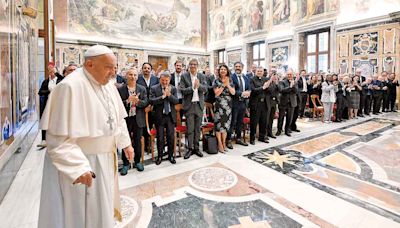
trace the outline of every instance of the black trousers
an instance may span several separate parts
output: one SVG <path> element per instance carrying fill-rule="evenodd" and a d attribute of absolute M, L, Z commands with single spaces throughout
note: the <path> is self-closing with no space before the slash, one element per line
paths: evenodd
<path fill-rule="evenodd" d="M 290 129 L 293 130 L 297 130 L 297 127 L 296 122 L 298 118 L 299 112 L 299 106 L 297 105 L 293 110 L 293 115 L 292 117 Z"/>
<path fill-rule="evenodd" d="M 294 109 L 293 107 L 290 107 L 290 103 L 288 106 L 283 106 L 285 107 L 279 106 L 279 110 L 278 127 L 278 131 L 282 131 L 284 117 L 285 119 L 286 117 L 285 130 L 286 133 L 289 132 L 292 120 Z"/>
<path fill-rule="evenodd" d="M 383 106 L 382 110 L 385 111 L 389 111 L 389 95 L 387 91 L 384 91 L 383 94 Z"/>
<path fill-rule="evenodd" d="M 173 121 L 171 113 L 167 115 L 163 115 L 162 119 L 157 121 L 156 125 L 157 135 L 157 144 L 158 158 L 162 158 L 164 152 L 165 144 L 165 137 L 167 138 L 168 156 L 169 157 L 173 157 L 174 146 L 174 136 L 175 138 L 174 129 L 175 125 Z M 164 131 L 164 129 L 166 134 L 165 136 Z"/>
<path fill-rule="evenodd" d="M 379 112 L 381 107 L 382 101 L 382 93 L 378 92 L 380 93 L 375 93 L 373 96 L 373 113 L 375 114 Z"/>
<path fill-rule="evenodd" d="M 267 107 L 267 133 L 270 137 L 271 136 L 273 135 L 272 131 L 272 127 L 275 116 L 276 109 L 276 105 L 272 105 L 271 107 Z"/>
<path fill-rule="evenodd" d="M 365 114 L 364 111 L 366 99 L 366 94 L 363 92 L 361 92 L 360 95 L 360 108 L 358 112 L 358 116 L 359 115 Z"/>
<path fill-rule="evenodd" d="M 300 95 L 300 102 L 299 113 L 300 117 L 303 117 L 304 115 L 304 111 L 306 106 L 307 98 L 308 95 L 307 92 L 301 92 Z"/>
<path fill-rule="evenodd" d="M 389 107 L 391 111 L 394 111 L 394 108 L 396 100 L 396 90 L 394 93 L 390 93 L 389 96 Z"/>
<path fill-rule="evenodd" d="M 242 101 L 237 104 L 233 104 L 232 111 L 232 117 L 230 129 L 227 135 L 227 139 L 230 141 L 234 130 L 235 131 L 236 137 L 236 139 L 241 139 L 241 133 L 243 125 L 243 120 L 245 115 L 246 109 L 246 102 L 244 101 Z"/>
<path fill-rule="evenodd" d="M 141 139 L 143 131 L 143 128 L 138 127 L 136 120 L 136 116 L 133 116 L 125 118 L 127 124 L 128 132 L 129 132 L 134 149 L 134 162 L 135 164 L 140 163 L 141 159 L 141 147 L 142 147 L 141 143 Z M 124 167 L 129 165 L 129 161 L 126 157 L 124 152 L 122 152 L 122 159 Z"/>
<path fill-rule="evenodd" d="M 339 95 L 339 97 L 337 94 L 336 107 L 336 112 L 335 116 L 337 121 L 338 121 L 342 120 L 343 116 L 344 103 L 345 101 L 343 95 Z"/>
<path fill-rule="evenodd" d="M 251 141 L 255 140 L 257 125 L 259 126 L 259 140 L 264 140 L 266 135 L 267 121 L 267 114 L 266 116 L 267 111 L 267 107 L 265 102 L 264 101 L 257 102 L 256 106 L 251 108 L 250 109 L 250 139 Z"/>
<path fill-rule="evenodd" d="M 364 110 L 364 114 L 369 115 L 371 110 L 372 101 L 373 101 L 372 95 L 366 95 Z"/>

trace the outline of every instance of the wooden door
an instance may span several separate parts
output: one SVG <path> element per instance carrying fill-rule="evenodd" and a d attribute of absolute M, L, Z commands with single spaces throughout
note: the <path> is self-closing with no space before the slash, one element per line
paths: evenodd
<path fill-rule="evenodd" d="M 168 70 L 168 57 L 154 56 L 149 56 L 148 59 L 151 64 L 152 64 L 153 68 L 153 69 L 157 74 L 160 71 L 164 70 Z"/>

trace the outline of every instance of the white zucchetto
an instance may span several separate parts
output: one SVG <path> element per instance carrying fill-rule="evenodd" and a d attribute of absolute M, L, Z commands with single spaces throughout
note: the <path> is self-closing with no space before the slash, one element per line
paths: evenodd
<path fill-rule="evenodd" d="M 107 54 L 113 54 L 113 51 L 109 48 L 105 46 L 101 45 L 94 45 L 87 49 L 85 53 L 84 52 L 84 57 L 93 57 L 102 55 Z"/>

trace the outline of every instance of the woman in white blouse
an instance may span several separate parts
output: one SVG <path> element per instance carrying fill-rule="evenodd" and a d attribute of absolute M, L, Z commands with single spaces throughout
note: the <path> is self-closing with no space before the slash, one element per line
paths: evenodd
<path fill-rule="evenodd" d="M 327 75 L 326 79 L 322 84 L 322 89 L 321 102 L 323 103 L 324 111 L 324 123 L 328 123 L 332 122 L 331 118 L 333 114 L 333 107 L 336 100 L 336 93 L 338 89 L 338 86 L 333 83 L 333 79 L 331 75 Z"/>

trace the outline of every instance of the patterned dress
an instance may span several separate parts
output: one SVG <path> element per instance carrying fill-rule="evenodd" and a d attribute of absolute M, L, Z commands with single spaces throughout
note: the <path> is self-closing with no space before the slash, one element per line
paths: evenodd
<path fill-rule="evenodd" d="M 230 128 L 232 116 L 232 97 L 230 93 L 229 92 L 228 88 L 225 87 L 223 91 L 216 99 L 214 107 L 214 121 L 215 131 L 218 132 L 227 132 Z M 222 81 L 220 79 L 216 79 L 213 84 L 213 88 L 215 88 L 222 84 Z M 234 86 L 231 82 L 231 87 L 235 87 Z"/>

